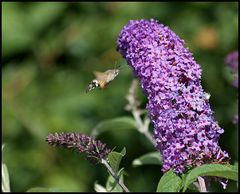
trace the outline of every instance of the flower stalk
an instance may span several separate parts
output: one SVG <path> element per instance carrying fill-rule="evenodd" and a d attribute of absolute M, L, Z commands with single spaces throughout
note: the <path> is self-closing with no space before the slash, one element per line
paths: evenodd
<path fill-rule="evenodd" d="M 115 173 L 111 166 L 109 164 L 107 160 L 103 159 L 102 158 L 101 162 L 107 169 L 110 174 L 116 181 L 118 185 L 122 188 L 124 192 L 130 192 L 129 190 L 122 181 Z"/>
<path fill-rule="evenodd" d="M 126 97 L 128 103 L 125 108 L 126 110 L 131 112 L 136 122 L 137 126 L 137 130 L 145 136 L 153 145 L 154 146 L 156 146 L 155 140 L 153 139 L 152 135 L 149 131 L 149 129 L 150 119 L 146 117 L 143 121 L 141 117 L 141 115 L 145 112 L 139 108 L 140 102 L 137 96 L 137 87 L 138 81 L 135 79 L 134 79 L 131 84 L 129 91 Z"/>
<path fill-rule="evenodd" d="M 203 178 L 199 176 L 198 179 L 199 187 L 199 191 L 202 192 L 207 192 L 206 186 L 204 178 Z"/>

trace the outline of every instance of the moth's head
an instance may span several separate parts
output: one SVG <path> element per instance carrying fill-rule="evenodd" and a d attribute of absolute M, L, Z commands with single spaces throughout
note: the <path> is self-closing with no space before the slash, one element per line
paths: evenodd
<path fill-rule="evenodd" d="M 95 79 L 90 83 L 93 87 L 98 87 L 99 85 L 99 81 Z"/>
<path fill-rule="evenodd" d="M 86 93 L 92 90 L 97 87 L 99 87 L 99 85 L 100 85 L 98 80 L 95 79 L 94 81 L 93 79 L 86 89 Z"/>
<path fill-rule="evenodd" d="M 115 66 L 117 65 L 117 61 L 115 62 L 114 73 L 115 77 L 119 74 L 120 70 L 120 69 L 122 66 L 121 65 Z"/>
<path fill-rule="evenodd" d="M 114 69 L 114 73 L 115 77 L 119 74 L 120 70 L 118 69 Z"/>

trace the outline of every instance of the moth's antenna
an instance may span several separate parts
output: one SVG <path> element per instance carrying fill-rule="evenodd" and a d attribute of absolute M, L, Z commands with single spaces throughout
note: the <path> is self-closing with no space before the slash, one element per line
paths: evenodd
<path fill-rule="evenodd" d="M 115 62 L 114 69 L 116 69 L 117 61 L 117 59 Z"/>
<path fill-rule="evenodd" d="M 114 69 L 119 69 L 119 71 L 122 66 L 123 68 L 122 64 L 120 64 L 117 66 L 116 67 L 117 63 L 117 61 L 116 59 Z"/>

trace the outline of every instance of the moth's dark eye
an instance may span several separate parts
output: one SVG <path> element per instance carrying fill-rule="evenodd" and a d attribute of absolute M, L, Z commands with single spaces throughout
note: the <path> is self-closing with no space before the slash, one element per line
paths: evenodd
<path fill-rule="evenodd" d="M 93 80 L 92 83 L 94 86 L 98 87 L 99 86 L 99 82 L 97 80 Z"/>

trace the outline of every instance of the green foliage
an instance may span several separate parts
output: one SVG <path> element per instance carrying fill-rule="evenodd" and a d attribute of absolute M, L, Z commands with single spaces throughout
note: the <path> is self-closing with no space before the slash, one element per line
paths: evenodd
<path fill-rule="evenodd" d="M 124 180 L 123 176 L 124 174 L 124 168 L 121 168 L 119 171 L 119 166 L 123 157 L 124 157 L 126 153 L 126 149 L 124 147 L 123 150 L 121 152 L 117 152 L 113 151 L 109 153 L 107 160 L 108 160 L 111 167 L 116 176 L 115 179 L 110 173 L 109 175 L 106 184 L 106 186 L 104 187 L 96 182 L 95 181 L 94 187 L 95 191 L 100 192 L 110 191 L 113 192 L 123 192 L 123 189 L 118 185 L 117 181 L 119 181 L 119 180 L 123 182 Z"/>
<path fill-rule="evenodd" d="M 94 184 L 94 190 L 97 192 L 107 192 L 107 189 L 101 185 L 97 183 L 97 180 Z"/>
<path fill-rule="evenodd" d="M 28 192 L 61 192 L 61 190 L 52 188 L 37 187 L 33 187 L 35 188 L 31 188 L 26 191 Z"/>
<path fill-rule="evenodd" d="M 136 124 L 135 120 L 131 117 L 119 117 L 117 118 L 116 118 L 100 122 L 93 130 L 92 133 L 93 136 L 98 136 L 100 134 L 109 130 L 119 130 L 132 129 L 136 129 Z"/>
<path fill-rule="evenodd" d="M 2 191 L 5 192 L 10 192 L 10 187 L 9 176 L 6 164 L 2 163 Z"/>
<path fill-rule="evenodd" d="M 118 152 L 113 151 L 109 153 L 107 158 L 109 162 L 111 167 L 113 168 L 114 172 L 117 172 L 119 168 L 120 163 L 122 159 L 125 155 L 126 154 L 126 150 L 124 147 L 123 149 L 120 153 Z"/>
<path fill-rule="evenodd" d="M 9 175 L 8 170 L 6 164 L 3 163 L 3 160 L 2 162 L 2 191 L 5 192 L 10 192 L 10 186 Z M 2 148 L 2 153 L 5 145 L 3 143 Z"/>
<path fill-rule="evenodd" d="M 189 172 L 185 179 L 183 191 L 187 191 L 186 190 L 190 184 L 194 182 L 197 178 L 199 176 L 212 176 L 221 177 L 238 181 L 238 170 L 236 167 L 236 166 L 229 165 L 211 164 L 206 164 L 195 168 Z"/>
<path fill-rule="evenodd" d="M 115 180 L 110 174 L 106 183 L 106 187 L 107 191 L 116 192 L 123 192 L 123 189 L 118 185 L 116 180 Z M 118 179 L 122 181 L 123 183 L 124 181 L 123 175 L 124 171 L 124 168 L 122 168 L 118 171 L 117 175 Z"/>
<path fill-rule="evenodd" d="M 157 192 L 179 192 L 182 187 L 182 179 L 177 175 L 172 171 L 174 170 L 170 170 L 164 174 L 161 178 L 158 184 L 157 188 Z"/>
<path fill-rule="evenodd" d="M 133 167 L 136 167 L 144 165 L 161 165 L 162 163 L 162 157 L 160 153 L 158 152 L 153 152 L 145 154 L 138 158 L 134 159 L 132 163 Z"/>
<path fill-rule="evenodd" d="M 200 166 L 193 169 L 187 172 L 180 177 L 173 172 L 173 170 L 170 170 L 165 173 L 164 174 L 161 178 L 158 184 L 157 191 L 158 192 L 179 192 L 183 187 L 183 192 L 184 192 L 188 189 L 196 191 L 196 187 L 195 187 L 191 184 L 196 181 L 198 177 L 203 176 L 212 176 L 221 177 L 238 181 L 238 168 L 236 164 L 234 165 L 230 165 L 210 164 L 207 164 Z"/>
<path fill-rule="evenodd" d="M 119 166 L 123 157 L 124 157 L 126 153 L 126 149 L 124 147 L 123 149 L 120 153 L 118 152 L 110 152 L 108 156 L 108 158 L 110 165 L 115 173 L 116 173 L 118 179 L 122 181 L 123 181 L 123 178 L 124 168 L 121 168 L 119 171 Z M 110 174 L 106 183 L 106 188 L 108 191 L 117 192 L 121 192 L 123 191 L 122 188 L 118 185 L 116 180 L 115 180 Z"/>

